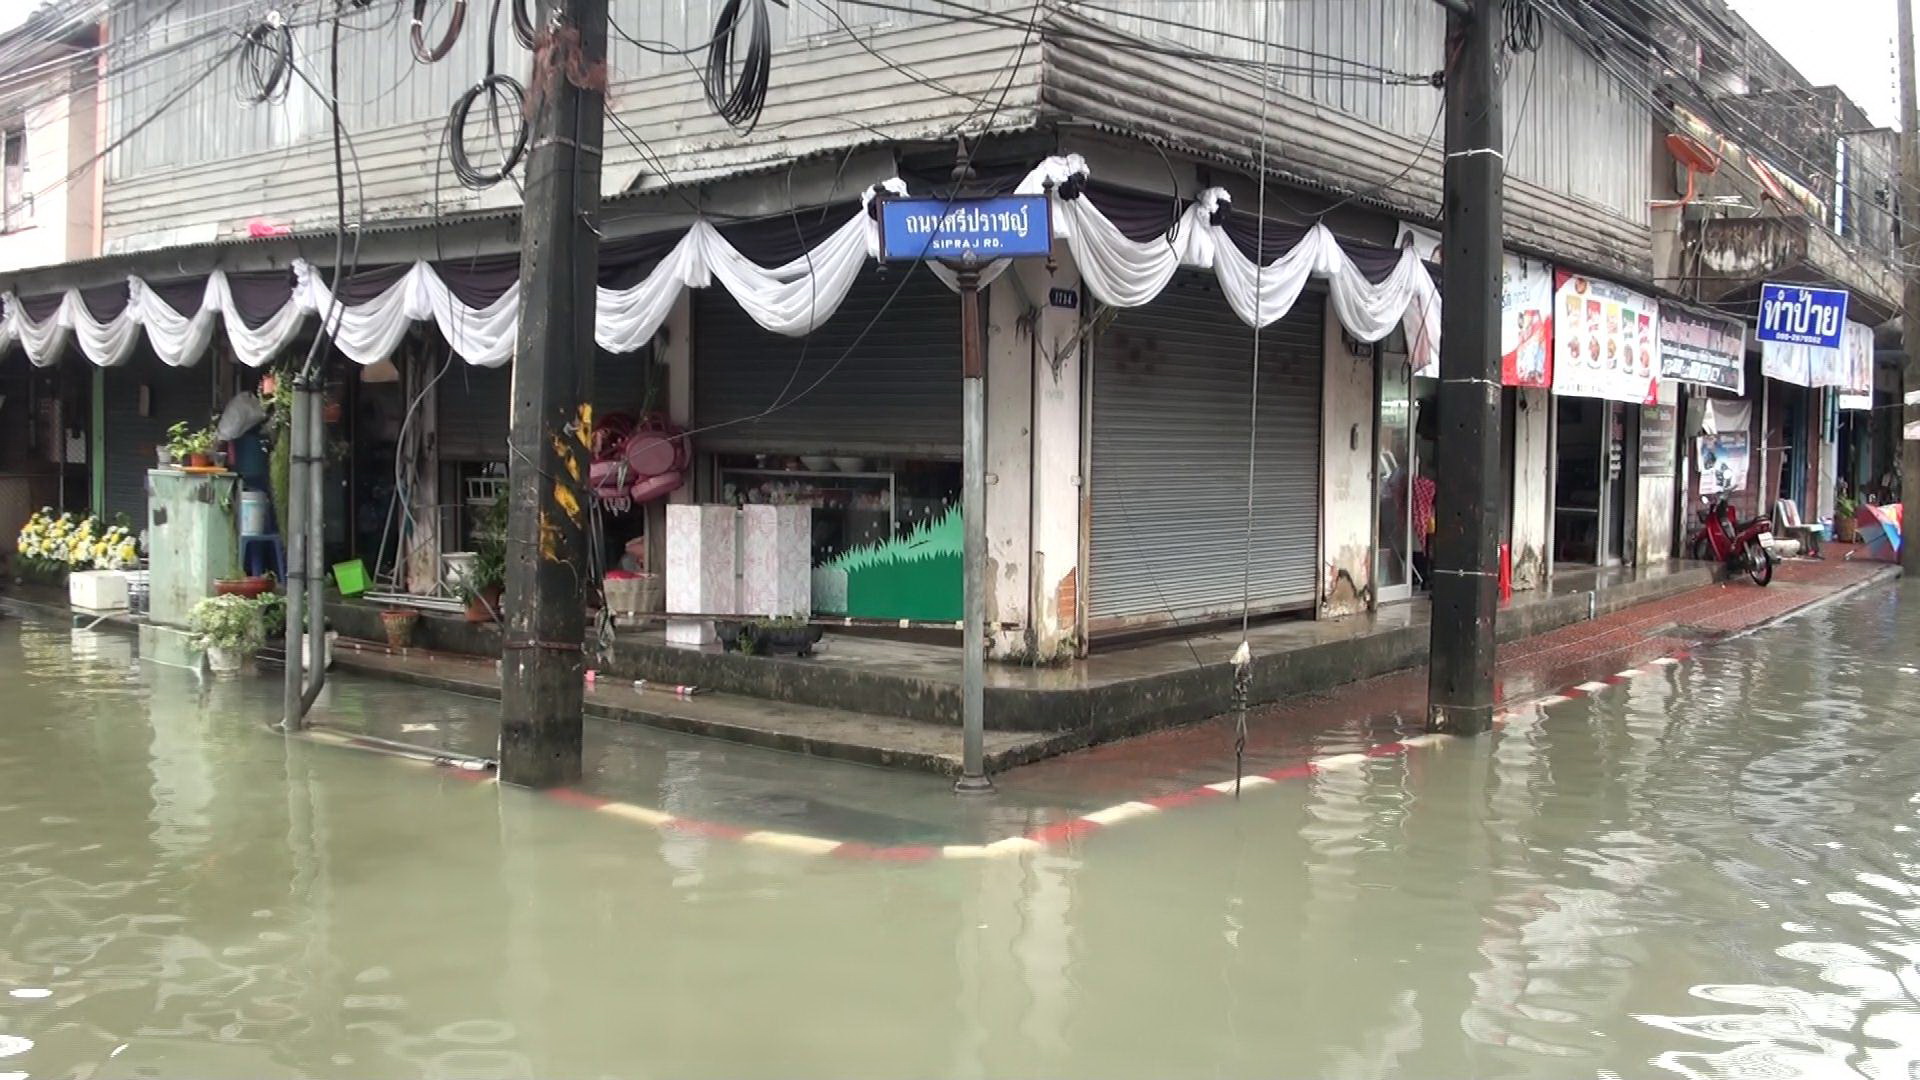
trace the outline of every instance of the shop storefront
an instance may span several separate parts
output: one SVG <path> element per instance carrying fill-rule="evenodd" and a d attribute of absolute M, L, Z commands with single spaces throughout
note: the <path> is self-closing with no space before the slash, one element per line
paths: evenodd
<path fill-rule="evenodd" d="M 1254 335 L 1209 276 L 1182 270 L 1152 304 L 1122 311 L 1094 342 L 1091 381 L 1091 530 L 1088 625 L 1090 635 L 1239 615 L 1244 600 L 1254 613 L 1305 609 L 1315 604 L 1320 526 L 1320 418 L 1324 293 L 1309 292 L 1281 319 L 1261 331 L 1257 399 L 1250 403 Z M 1252 545 L 1247 544 L 1249 445 L 1254 449 Z"/>
<path fill-rule="evenodd" d="M 1609 566 L 1632 562 L 1638 557 L 1642 494 L 1641 439 L 1642 406 L 1672 404 L 1673 393 L 1662 396 L 1658 335 L 1659 307 L 1653 299 L 1613 283 L 1562 271 L 1556 273 L 1554 320 L 1555 465 L 1553 515 L 1554 558 L 1557 563 Z M 1668 514 L 1671 502 L 1647 509 Z"/>
<path fill-rule="evenodd" d="M 724 289 L 703 289 L 693 296 L 693 414 L 703 501 L 731 504 L 799 504 L 812 508 L 813 609 L 818 613 L 877 619 L 951 622 L 961 616 L 960 518 L 961 393 L 958 306 L 954 293 L 923 268 L 864 268 L 833 317 L 803 339 L 772 334 L 755 324 Z"/>

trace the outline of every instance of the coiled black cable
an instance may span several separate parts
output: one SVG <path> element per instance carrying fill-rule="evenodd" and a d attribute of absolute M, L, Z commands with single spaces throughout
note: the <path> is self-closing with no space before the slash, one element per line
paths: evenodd
<path fill-rule="evenodd" d="M 1506 0 L 1504 7 L 1505 26 L 1504 43 L 1509 52 L 1516 53 L 1537 51 L 1542 47 L 1544 40 L 1544 30 L 1540 12 L 1534 0 Z"/>
<path fill-rule="evenodd" d="M 522 46 L 531 49 L 535 40 L 535 33 L 530 16 L 528 7 L 530 0 L 511 0 L 511 22 L 515 36 Z"/>
<path fill-rule="evenodd" d="M 467 0 L 454 0 L 449 24 L 440 41 L 430 49 L 425 42 L 426 0 L 413 0 L 410 36 L 413 55 L 420 63 L 433 63 L 445 57 L 451 50 L 463 27 L 467 8 Z"/>
<path fill-rule="evenodd" d="M 530 135 L 525 115 L 525 89 L 512 76 L 496 73 L 487 76 L 466 90 L 456 101 L 450 114 L 446 134 L 447 151 L 451 170 L 462 185 L 475 191 L 489 188 L 505 178 L 517 167 L 527 148 Z M 499 166 L 492 169 L 483 169 L 473 164 L 467 153 L 465 131 L 471 109 L 485 95 L 491 111 L 506 105 L 515 124 L 515 136 Z"/>
<path fill-rule="evenodd" d="M 741 134 L 751 132 L 757 124 L 764 106 L 769 85 L 771 54 L 771 35 L 766 0 L 726 0 L 717 18 L 708 58 L 704 88 L 709 103 L 716 113 Z M 734 47 L 742 24 L 751 19 L 751 35 L 742 54 L 740 69 L 736 78 L 732 62 Z"/>
<path fill-rule="evenodd" d="M 243 95 L 248 102 L 255 104 L 275 103 L 284 100 L 292 80 L 293 46 L 291 30 L 279 12 L 275 11 L 243 33 L 238 58 Z"/>

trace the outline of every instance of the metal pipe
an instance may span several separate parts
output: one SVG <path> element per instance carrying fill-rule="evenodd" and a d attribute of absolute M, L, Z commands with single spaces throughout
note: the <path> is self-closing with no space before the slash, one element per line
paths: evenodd
<path fill-rule="evenodd" d="M 302 721 L 323 688 L 326 680 L 324 614 L 325 559 L 324 534 L 325 525 L 324 496 L 326 430 L 321 388 L 310 390 L 307 411 L 308 432 L 307 443 L 306 495 L 308 503 L 306 557 L 306 675 L 300 710 Z"/>
<path fill-rule="evenodd" d="M 289 455 L 289 473 L 285 511 L 286 520 L 278 523 L 287 549 L 285 657 L 282 728 L 289 731 L 300 730 L 304 715 L 303 703 L 302 656 L 298 643 L 304 622 L 306 556 L 305 504 L 302 498 L 305 467 L 308 398 L 297 385 L 293 394 L 288 428 L 278 436 L 291 440 Z"/>
<path fill-rule="evenodd" d="M 985 564 L 986 560 L 985 507 L 985 446 L 984 361 L 980 320 L 978 272 L 968 267 L 960 273 L 964 432 L 962 513 L 963 523 L 963 664 L 962 681 L 963 771 L 954 788 L 961 793 L 979 793 L 993 790 L 984 765 Z"/>

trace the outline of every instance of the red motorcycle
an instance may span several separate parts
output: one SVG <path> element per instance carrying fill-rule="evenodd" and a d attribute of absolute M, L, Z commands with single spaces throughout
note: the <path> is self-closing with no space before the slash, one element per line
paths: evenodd
<path fill-rule="evenodd" d="M 1689 539 L 1693 559 L 1704 561 L 1715 561 L 1727 566 L 1730 571 L 1743 571 L 1758 585 L 1767 586 L 1773 578 L 1774 560 L 1766 542 L 1772 533 L 1770 518 L 1760 517 L 1744 524 L 1738 522 L 1733 508 L 1724 497 L 1711 499 L 1703 495 L 1700 500 L 1707 506 L 1699 512 L 1700 527 Z"/>

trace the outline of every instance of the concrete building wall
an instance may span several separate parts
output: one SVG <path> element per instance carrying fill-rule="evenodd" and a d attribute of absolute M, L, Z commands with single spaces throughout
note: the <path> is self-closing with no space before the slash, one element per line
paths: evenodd
<path fill-rule="evenodd" d="M 1321 546 L 1322 576 L 1319 605 L 1320 617 L 1334 617 L 1364 612 L 1373 605 L 1372 572 L 1375 537 L 1374 446 L 1376 348 L 1351 341 L 1330 309 L 1324 323 L 1324 375 L 1322 383 L 1322 482 Z"/>
<path fill-rule="evenodd" d="M 1037 313 L 1030 373 L 1032 432 L 1031 552 L 1028 573 L 1031 659 L 1040 663 L 1070 658 L 1083 642 L 1081 566 L 1084 515 L 1082 386 L 1086 320 L 1093 317 L 1077 268 L 1064 244 L 1055 243 L 1055 268 L 1050 274 L 1045 264 L 1025 259 L 1006 275 L 1019 281 L 1022 295 Z M 1077 301 L 1071 308 L 1049 302 L 1053 289 L 1068 290 Z"/>
<path fill-rule="evenodd" d="M 1551 533 L 1552 457 L 1551 421 L 1553 406 L 1548 389 L 1521 388 L 1516 391 L 1513 503 L 1509 543 L 1513 586 L 1517 592 L 1546 586 Z"/>
<path fill-rule="evenodd" d="M 1032 543 L 1033 449 L 1033 382 L 1038 308 L 1018 277 L 1005 273 L 985 291 L 988 325 L 985 340 L 987 352 L 986 504 L 987 522 L 987 616 L 989 623 L 1022 628 L 995 632 L 992 654 L 1001 658 L 1027 656 Z"/>
<path fill-rule="evenodd" d="M 24 133 L 26 156 L 22 190 L 27 201 L 6 231 L 0 233 L 0 271 L 45 266 L 93 255 L 95 213 L 94 114 L 91 100 L 74 97 L 93 92 L 90 80 L 67 80 L 76 87 L 68 93 L 51 96 L 0 125 Z"/>

